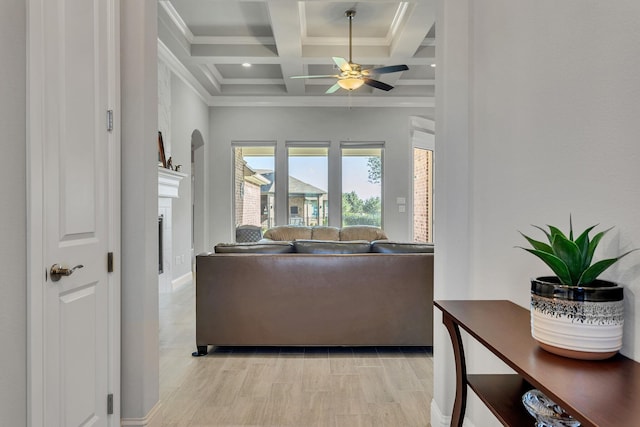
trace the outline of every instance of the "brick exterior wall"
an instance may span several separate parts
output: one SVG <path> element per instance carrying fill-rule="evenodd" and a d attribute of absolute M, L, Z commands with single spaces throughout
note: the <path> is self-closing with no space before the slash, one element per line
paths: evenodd
<path fill-rule="evenodd" d="M 236 147 L 234 150 L 234 191 L 235 215 L 236 225 L 243 224 L 239 221 L 243 218 L 243 209 L 242 186 L 244 182 L 244 164 L 242 148 Z"/>
<path fill-rule="evenodd" d="M 243 205 L 242 220 L 241 224 L 246 225 L 252 225 L 261 226 L 261 195 L 260 186 L 245 181 L 244 190 Z"/>
<path fill-rule="evenodd" d="M 433 152 L 429 150 L 419 149 L 414 149 L 414 192 L 413 196 L 414 204 L 414 241 L 432 241 L 432 214 L 433 210 L 432 203 L 432 160 Z"/>
<path fill-rule="evenodd" d="M 243 152 L 242 148 L 238 147 L 234 149 L 234 189 L 235 215 L 236 225 L 252 225 L 261 226 L 261 190 L 259 185 L 245 181 L 244 179 L 245 169 L 245 162 L 243 158 Z"/>

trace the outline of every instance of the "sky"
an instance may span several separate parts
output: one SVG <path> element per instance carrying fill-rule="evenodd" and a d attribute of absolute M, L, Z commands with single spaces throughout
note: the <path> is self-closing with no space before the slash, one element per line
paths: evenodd
<path fill-rule="evenodd" d="M 361 199 L 365 200 L 371 197 L 380 196 L 380 184 L 369 184 L 368 179 L 367 157 L 343 157 L 342 184 L 343 192 L 348 193 L 354 190 Z M 290 175 L 302 181 L 324 190 L 328 190 L 328 170 L 326 157 L 291 157 L 289 164 L 289 171 Z M 250 167 L 254 169 L 265 169 L 274 170 L 274 157 L 246 157 L 245 159 Z"/>

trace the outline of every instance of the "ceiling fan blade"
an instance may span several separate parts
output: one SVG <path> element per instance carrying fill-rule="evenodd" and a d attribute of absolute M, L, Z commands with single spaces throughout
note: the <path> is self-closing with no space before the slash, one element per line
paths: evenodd
<path fill-rule="evenodd" d="M 335 92 L 340 89 L 340 85 L 337 83 L 336 83 L 328 89 L 325 93 L 326 94 L 330 94 Z"/>
<path fill-rule="evenodd" d="M 333 61 L 334 61 L 341 71 L 352 71 L 351 67 L 349 63 L 346 59 L 339 57 L 332 57 Z"/>
<path fill-rule="evenodd" d="M 309 76 L 290 76 L 290 78 L 295 79 L 305 79 L 324 78 L 337 78 L 340 76 L 336 75 L 311 75 Z"/>
<path fill-rule="evenodd" d="M 368 85 L 375 88 L 387 91 L 393 89 L 393 86 L 387 84 L 380 81 L 367 78 L 363 78 L 364 82 Z"/>
<path fill-rule="evenodd" d="M 366 74 L 382 74 L 391 73 L 408 70 L 410 68 L 408 66 L 403 64 L 404 65 L 394 65 L 371 69 L 363 71 L 363 75 L 366 71 Z"/>

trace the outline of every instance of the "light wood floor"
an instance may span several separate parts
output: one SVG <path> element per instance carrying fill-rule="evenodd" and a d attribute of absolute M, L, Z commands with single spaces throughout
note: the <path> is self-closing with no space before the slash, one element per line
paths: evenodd
<path fill-rule="evenodd" d="M 188 284 L 170 294 L 160 294 L 160 395 L 164 416 L 163 427 L 209 427 L 272 426 L 313 427 L 318 426 L 341 427 L 377 426 L 402 427 L 428 427 L 430 418 L 429 408 L 432 397 L 432 356 L 430 348 L 237 348 L 210 348 L 207 357 L 194 358 L 190 355 L 195 349 L 194 287 Z"/>

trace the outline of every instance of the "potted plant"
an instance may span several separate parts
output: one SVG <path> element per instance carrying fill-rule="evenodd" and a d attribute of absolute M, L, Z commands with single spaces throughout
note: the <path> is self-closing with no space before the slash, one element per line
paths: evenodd
<path fill-rule="evenodd" d="M 617 257 L 593 262 L 593 256 L 598 245 L 602 238 L 611 228 L 598 233 L 591 239 L 589 235 L 596 225 L 587 228 L 575 238 L 571 218 L 568 236 L 555 226 L 548 226 L 548 231 L 536 225 L 546 236 L 548 243 L 536 240 L 522 233 L 532 248 L 521 248 L 538 257 L 551 268 L 555 276 L 543 276 L 531 280 L 531 314 L 532 336 L 542 348 L 555 354 L 579 359 L 596 360 L 606 359 L 616 354 L 622 345 L 622 338 L 624 317 L 623 288 L 612 282 L 598 279 L 599 275 L 616 262 L 636 249 L 627 252 Z"/>

